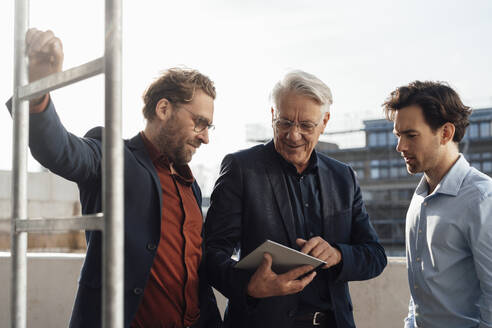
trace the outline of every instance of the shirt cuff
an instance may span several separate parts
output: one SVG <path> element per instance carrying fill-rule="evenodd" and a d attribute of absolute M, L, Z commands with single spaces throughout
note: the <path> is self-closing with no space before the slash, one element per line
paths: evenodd
<path fill-rule="evenodd" d="M 48 94 L 45 94 L 40 101 L 35 102 L 31 101 L 29 104 L 29 110 L 30 114 L 36 113 L 40 113 L 44 111 L 47 108 L 50 98 L 49 92 Z"/>

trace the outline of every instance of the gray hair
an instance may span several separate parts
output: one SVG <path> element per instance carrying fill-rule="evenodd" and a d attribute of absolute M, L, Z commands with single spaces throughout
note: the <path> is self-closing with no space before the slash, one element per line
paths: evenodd
<path fill-rule="evenodd" d="M 299 70 L 291 70 L 285 74 L 283 78 L 276 83 L 271 93 L 270 97 L 275 109 L 278 110 L 278 106 L 280 102 L 281 97 L 288 92 L 294 92 L 300 95 L 306 96 L 312 99 L 321 105 L 321 113 L 323 114 L 329 112 L 331 103 L 333 103 L 331 90 L 327 85 L 315 76 L 306 72 Z"/>

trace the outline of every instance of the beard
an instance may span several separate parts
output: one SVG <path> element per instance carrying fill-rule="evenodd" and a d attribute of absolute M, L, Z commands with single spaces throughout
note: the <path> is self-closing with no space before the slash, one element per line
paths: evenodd
<path fill-rule="evenodd" d="M 179 125 L 175 119 L 174 115 L 161 126 L 158 132 L 156 140 L 156 145 L 160 153 L 166 155 L 170 161 L 176 165 L 185 165 L 190 162 L 195 151 L 195 149 L 199 147 L 202 142 L 188 138 L 186 134 Z M 192 145 L 194 148 L 192 148 L 188 145 Z"/>

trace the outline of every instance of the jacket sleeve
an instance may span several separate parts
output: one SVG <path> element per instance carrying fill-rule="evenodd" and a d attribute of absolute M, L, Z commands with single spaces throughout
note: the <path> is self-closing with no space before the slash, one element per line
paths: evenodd
<path fill-rule="evenodd" d="M 33 157 L 42 165 L 54 173 L 74 182 L 80 183 L 89 181 L 100 176 L 100 169 L 102 156 L 101 151 L 101 138 L 80 138 L 68 132 L 62 124 L 56 112 L 52 101 L 50 100 L 48 106 L 43 112 L 29 115 L 29 146 Z M 11 102 L 9 101 L 6 106 L 11 110 Z"/>
<path fill-rule="evenodd" d="M 231 258 L 235 249 L 239 248 L 241 235 L 243 181 L 240 167 L 232 155 L 227 155 L 222 162 L 220 174 L 211 196 L 211 205 L 208 211 L 205 226 L 205 252 L 207 272 L 211 284 L 225 296 L 230 299 L 236 299 L 240 302 L 247 302 L 246 291 L 247 285 L 252 274 L 241 270 L 234 269 L 236 261 Z"/>
<path fill-rule="evenodd" d="M 354 174 L 350 168 L 351 177 L 354 188 L 354 195 L 352 205 L 352 221 L 351 228 L 350 243 L 337 243 L 336 246 L 342 254 L 342 266 L 336 279 L 337 282 L 344 282 L 370 279 L 379 275 L 383 270 L 387 264 L 387 260 L 384 249 L 379 243 L 376 232 L 370 222 L 368 214 L 363 203 L 361 191 Z"/>

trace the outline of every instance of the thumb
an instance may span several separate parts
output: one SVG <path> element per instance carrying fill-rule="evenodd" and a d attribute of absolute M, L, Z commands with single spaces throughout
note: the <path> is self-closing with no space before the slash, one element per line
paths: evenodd
<path fill-rule="evenodd" d="M 268 253 L 264 253 L 262 262 L 258 268 L 258 271 L 263 271 L 263 272 L 267 271 L 271 271 L 272 262 L 272 258 L 270 254 Z"/>

